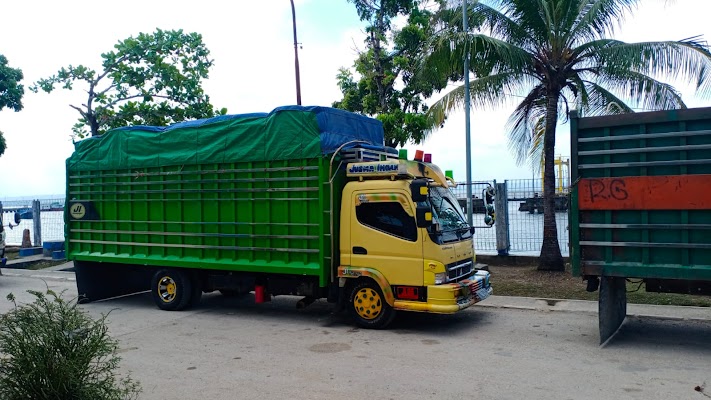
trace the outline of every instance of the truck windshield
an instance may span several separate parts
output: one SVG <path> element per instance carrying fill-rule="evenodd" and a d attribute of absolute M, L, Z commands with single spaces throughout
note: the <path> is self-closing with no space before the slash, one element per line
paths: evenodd
<path fill-rule="evenodd" d="M 463 212 L 457 201 L 448 189 L 441 187 L 430 187 L 430 194 L 429 199 L 433 213 L 433 222 L 439 224 L 439 242 L 448 242 L 461 240 L 471 238 L 470 226 L 467 222 Z M 432 230 L 431 233 L 436 233 Z"/>

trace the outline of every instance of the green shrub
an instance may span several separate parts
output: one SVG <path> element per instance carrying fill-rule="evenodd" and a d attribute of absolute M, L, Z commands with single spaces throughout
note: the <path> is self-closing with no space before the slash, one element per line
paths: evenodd
<path fill-rule="evenodd" d="M 33 303 L 18 306 L 12 293 L 6 297 L 15 304 L 15 309 L 0 316 L 0 400 L 52 399 L 91 400 L 136 399 L 140 390 L 139 384 L 128 377 L 119 377 L 116 370 L 121 359 L 117 356 L 118 342 L 109 336 L 105 315 L 95 320 L 78 308 L 76 301 L 67 301 L 50 289 L 45 292 L 29 291 L 35 298 Z"/>

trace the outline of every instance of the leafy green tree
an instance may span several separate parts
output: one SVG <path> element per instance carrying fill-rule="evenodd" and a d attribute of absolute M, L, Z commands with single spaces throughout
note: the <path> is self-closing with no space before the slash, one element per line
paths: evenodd
<path fill-rule="evenodd" d="M 502 106 L 514 96 L 520 96 L 519 103 L 510 117 L 507 126 L 510 145 L 520 163 L 533 155 L 542 153 L 544 162 L 544 240 L 542 245 L 539 270 L 564 270 L 564 265 L 558 242 L 555 215 L 554 150 L 557 121 L 565 119 L 571 104 L 586 116 L 633 112 L 633 105 L 648 110 L 687 108 L 679 94 L 670 84 L 659 81 L 661 77 L 684 78 L 694 83 L 698 92 L 708 95 L 710 90 L 711 54 L 706 44 L 697 37 L 676 41 L 627 43 L 611 38 L 616 26 L 640 4 L 640 0 L 482 0 L 471 6 L 468 18 L 472 31 L 463 33 L 461 8 L 445 10 L 442 14 L 442 27 L 428 44 L 426 59 L 430 69 L 444 71 L 450 68 L 460 68 L 465 57 L 469 57 L 475 78 L 469 83 L 473 107 Z M 433 122 L 441 123 L 449 112 L 464 104 L 464 85 L 448 93 L 428 110 Z"/>
<path fill-rule="evenodd" d="M 24 78 L 21 70 L 16 68 L 9 67 L 7 58 L 3 55 L 0 54 L 0 111 L 4 108 L 10 108 L 17 112 L 18 111 L 22 110 L 23 106 L 21 101 L 24 94 L 24 87 L 19 82 Z"/>
<path fill-rule="evenodd" d="M 75 84 L 80 83 L 86 87 L 88 98 L 83 105 L 69 105 L 80 114 L 80 118 L 73 128 L 74 134 L 82 138 L 88 135 L 99 135 L 112 128 L 134 125 L 147 125 L 162 126 L 185 120 L 204 118 L 226 113 L 225 108 L 216 112 L 202 88 L 202 81 L 208 78 L 209 69 L 213 64 L 201 35 L 196 33 L 185 33 L 181 30 L 164 31 L 159 29 L 150 34 L 141 33 L 136 37 L 130 37 L 116 44 L 113 51 L 102 54 L 102 71 L 97 71 L 83 65 L 62 67 L 56 75 L 38 81 L 29 89 L 35 92 L 42 90 L 50 94 L 56 87 L 72 90 Z"/>
<path fill-rule="evenodd" d="M 19 83 L 23 78 L 23 72 L 19 69 L 9 67 L 7 58 L 0 53 L 0 111 L 5 108 L 10 108 L 17 112 L 22 110 L 23 106 L 21 101 L 24 94 L 24 89 L 23 85 Z M 0 156 L 3 155 L 6 149 L 6 142 L 2 132 L 0 132 Z"/>
<path fill-rule="evenodd" d="M 117 354 L 118 342 L 109 336 L 105 316 L 94 320 L 78 307 L 76 301 L 65 301 L 61 295 L 49 290 L 45 292 L 27 291 L 36 298 L 32 303 L 18 306 L 12 293 L 6 297 L 15 304 L 15 309 L 0 317 L 0 400 L 19 400 L 30 399 L 39 400 L 62 399 L 89 400 L 124 400 L 136 398 L 140 390 L 139 384 L 127 376 L 123 377 L 117 376 L 120 358 Z"/>
<path fill-rule="evenodd" d="M 422 44 L 434 33 L 431 21 L 433 14 L 416 1 L 410 0 L 348 0 L 354 4 L 361 20 L 369 22 L 367 28 L 366 50 L 359 55 L 354 64 L 355 71 L 359 76 L 359 81 L 355 80 L 353 73 L 348 68 L 341 68 L 337 76 L 338 85 L 343 95 L 342 100 L 333 103 L 334 107 L 373 116 L 383 122 L 386 145 L 393 147 L 402 146 L 409 141 L 419 143 L 425 138 L 429 127 L 426 117 L 427 106 L 424 100 L 432 95 L 434 90 L 440 90 L 446 86 L 449 76 L 427 75 L 418 72 L 418 57 Z M 408 18 L 406 26 L 400 30 L 392 30 L 392 19 L 399 15 L 406 15 Z M 387 39 L 392 35 L 392 43 Z"/>

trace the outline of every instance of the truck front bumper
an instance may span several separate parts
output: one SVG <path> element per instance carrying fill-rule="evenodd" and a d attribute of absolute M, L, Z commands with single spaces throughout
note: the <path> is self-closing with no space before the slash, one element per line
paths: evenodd
<path fill-rule="evenodd" d="M 454 283 L 427 286 L 427 302 L 399 300 L 394 300 L 394 308 L 402 310 L 425 312 L 449 314 L 462 310 L 489 297 L 494 292 L 489 282 L 489 272 L 480 270 L 475 272 L 472 276 L 465 280 Z"/>

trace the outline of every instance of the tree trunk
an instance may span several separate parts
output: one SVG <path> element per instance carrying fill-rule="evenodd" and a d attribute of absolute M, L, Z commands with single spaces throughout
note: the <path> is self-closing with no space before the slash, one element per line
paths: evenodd
<path fill-rule="evenodd" d="M 98 81 L 92 81 L 90 84 L 87 103 L 86 108 L 87 110 L 85 116 L 86 122 L 90 128 L 90 136 L 98 136 L 99 124 L 97 120 L 96 115 L 93 110 L 92 105 L 95 95 L 94 89 Z"/>
<path fill-rule="evenodd" d="M 386 102 L 385 89 L 383 82 L 384 76 L 384 72 L 382 56 L 382 51 L 380 39 L 381 35 L 385 35 L 384 20 L 385 15 L 384 14 L 383 6 L 381 5 L 377 12 L 374 28 L 371 32 L 371 43 L 373 47 L 374 55 L 375 70 L 376 74 L 375 77 L 378 93 L 378 100 L 380 108 L 379 112 L 386 112 L 387 104 Z"/>
<path fill-rule="evenodd" d="M 565 268 L 559 245 L 555 215 L 555 166 L 554 162 L 555 152 L 555 133 L 558 116 L 557 101 L 558 103 L 559 93 L 549 93 L 546 115 L 544 139 L 544 176 L 543 189 L 544 221 L 543 240 L 539 262 L 538 270 L 564 271 Z"/>

